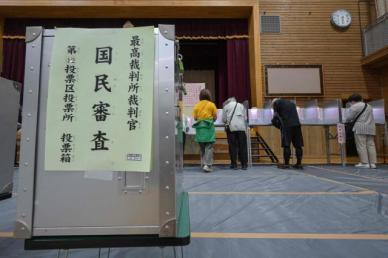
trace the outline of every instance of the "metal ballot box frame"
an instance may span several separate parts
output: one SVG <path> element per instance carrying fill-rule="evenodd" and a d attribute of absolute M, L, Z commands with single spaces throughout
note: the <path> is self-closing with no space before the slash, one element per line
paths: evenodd
<path fill-rule="evenodd" d="M 0 200 L 12 197 L 13 179 L 15 152 L 16 142 L 17 124 L 19 108 L 19 94 L 20 84 L 16 82 L 0 77 L 0 133 L 1 137 L 0 152 L 1 157 L 0 166 Z"/>
<path fill-rule="evenodd" d="M 108 180 L 89 176 L 86 171 L 73 171 L 69 172 L 57 171 L 46 171 L 44 167 L 45 130 L 49 69 L 55 34 L 55 30 L 46 30 L 41 27 L 28 27 L 26 34 L 26 55 L 22 138 L 21 139 L 21 155 L 15 236 L 26 239 L 25 249 L 91 248 L 97 247 L 154 246 L 187 245 L 190 241 L 188 197 L 182 190 L 181 184 L 182 176 L 182 145 L 177 124 L 181 121 L 181 113 L 178 102 L 182 95 L 180 91 L 175 61 L 177 56 L 175 37 L 175 28 L 171 25 L 160 25 L 154 30 L 155 40 L 154 112 L 152 172 L 148 173 L 134 173 L 123 171 L 108 171 L 112 177 Z"/>

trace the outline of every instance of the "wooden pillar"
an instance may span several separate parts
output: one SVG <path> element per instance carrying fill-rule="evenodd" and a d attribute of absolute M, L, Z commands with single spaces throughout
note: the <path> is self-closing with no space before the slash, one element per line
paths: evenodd
<path fill-rule="evenodd" d="M 385 108 L 385 114 L 388 114 L 388 66 L 383 68 L 382 67 L 380 78 L 382 89 L 382 97 L 383 97 L 385 101 L 384 100 Z"/>
<path fill-rule="evenodd" d="M 260 50 L 260 31 L 259 10 L 259 6 L 258 1 L 252 6 L 252 11 L 249 20 L 249 58 L 250 74 L 251 92 L 252 106 L 262 107 L 264 99 L 264 93 L 262 83 L 261 55 Z"/>
<path fill-rule="evenodd" d="M 3 38 L 2 38 L 4 34 L 4 18 L 0 17 L 0 74 L 2 71 L 3 55 Z"/>

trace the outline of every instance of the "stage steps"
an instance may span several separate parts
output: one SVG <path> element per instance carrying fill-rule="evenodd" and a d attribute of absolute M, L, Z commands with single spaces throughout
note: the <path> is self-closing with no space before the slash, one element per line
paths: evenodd
<path fill-rule="evenodd" d="M 257 132 L 256 131 L 256 135 L 252 137 L 251 135 L 251 145 L 252 159 L 252 163 L 262 163 L 262 158 L 268 158 L 270 159 L 272 163 L 278 163 L 279 161 L 277 157 L 261 135 Z"/>

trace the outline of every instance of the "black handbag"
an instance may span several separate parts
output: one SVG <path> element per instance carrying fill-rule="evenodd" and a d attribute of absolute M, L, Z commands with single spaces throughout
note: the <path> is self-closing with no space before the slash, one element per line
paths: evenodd
<path fill-rule="evenodd" d="M 271 121 L 271 124 L 275 127 L 280 130 L 282 129 L 282 121 L 279 115 L 275 113 L 275 114 Z"/>
<path fill-rule="evenodd" d="M 225 123 L 224 128 L 225 128 L 225 132 L 229 133 L 230 131 L 230 124 L 233 118 L 238 102 L 237 104 L 237 101 L 233 111 L 231 118 L 229 122 Z"/>
<path fill-rule="evenodd" d="M 353 121 L 345 123 L 346 144 L 346 150 L 347 156 L 356 156 L 358 155 L 356 147 L 354 134 L 353 129 L 354 126 L 357 121 L 362 114 L 366 109 L 367 108 L 367 104 L 365 102 L 365 105 L 363 109 L 357 116 Z"/>

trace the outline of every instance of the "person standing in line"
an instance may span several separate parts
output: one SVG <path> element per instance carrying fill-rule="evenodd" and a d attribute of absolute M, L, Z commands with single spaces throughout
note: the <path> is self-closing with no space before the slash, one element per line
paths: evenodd
<path fill-rule="evenodd" d="M 348 99 L 348 101 L 351 105 L 347 113 L 346 122 L 352 122 L 357 118 L 354 124 L 353 129 L 355 142 L 360 161 L 360 163 L 356 164 L 355 167 L 360 168 L 370 168 L 375 169 L 377 160 L 376 153 L 376 149 L 375 145 L 374 138 L 376 134 L 376 128 L 374 119 L 373 115 L 373 111 L 372 107 L 364 102 L 361 95 L 357 94 L 352 94 Z"/>
<path fill-rule="evenodd" d="M 192 127 L 196 129 L 195 141 L 200 145 L 201 158 L 201 162 L 202 168 L 205 172 L 211 172 L 213 163 L 213 146 L 215 142 L 215 129 L 214 122 L 217 118 L 217 108 L 211 99 L 211 95 L 210 90 L 204 89 L 200 91 L 199 101 L 194 107 L 193 112 L 193 116 L 196 121 Z"/>
<path fill-rule="evenodd" d="M 244 170 L 247 170 L 248 160 L 247 141 L 246 134 L 247 126 L 246 119 L 247 121 L 246 111 L 245 107 L 240 103 L 239 104 L 233 96 L 224 102 L 223 109 L 222 120 L 225 125 L 225 129 L 227 136 L 229 150 L 229 154 L 231 162 L 230 168 L 238 170 L 237 161 L 237 153 L 241 164 L 241 168 Z"/>
<path fill-rule="evenodd" d="M 293 168 L 298 169 L 303 169 L 302 163 L 303 149 L 303 137 L 300 124 L 299 117 L 297 112 L 296 105 L 292 102 L 288 100 L 277 98 L 275 98 L 271 104 L 274 111 L 274 116 L 272 120 L 272 124 L 281 131 L 281 145 L 283 149 L 284 164 L 279 164 L 277 168 L 286 169 L 290 168 L 289 162 L 291 155 L 291 150 L 290 145 L 293 144 L 295 150 L 297 161 Z"/>

